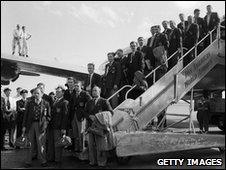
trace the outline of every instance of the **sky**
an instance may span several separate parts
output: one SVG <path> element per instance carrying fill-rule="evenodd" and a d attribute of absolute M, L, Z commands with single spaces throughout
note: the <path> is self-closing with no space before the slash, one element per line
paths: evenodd
<path fill-rule="evenodd" d="M 160 24 L 164 20 L 175 20 L 176 23 L 179 23 L 178 13 L 183 13 L 187 16 L 192 15 L 195 8 L 201 9 L 200 17 L 204 17 L 206 13 L 206 5 L 211 4 L 214 12 L 215 10 L 221 18 L 225 13 L 225 1 L 91 1 L 54 1 L 38 1 L 34 2 L 24 1 L 1 1 L 1 52 L 11 54 L 12 33 L 16 26 L 16 24 L 25 25 L 27 30 L 32 36 L 28 41 L 29 57 L 50 60 L 56 60 L 63 63 L 68 63 L 86 67 L 87 63 L 92 62 L 96 65 L 96 72 L 99 72 L 98 68 L 107 58 L 107 53 L 116 51 L 119 48 L 123 48 L 128 47 L 131 41 L 136 41 L 138 37 L 142 36 L 146 38 L 151 36 L 150 29 L 152 25 Z M 66 78 L 55 77 L 46 75 L 42 75 L 39 77 L 20 76 L 17 81 L 8 85 L 12 90 L 13 95 L 15 95 L 15 90 L 18 86 L 29 90 L 37 85 L 37 83 L 42 82 L 46 84 L 46 94 L 53 90 L 58 84 L 65 85 Z"/>

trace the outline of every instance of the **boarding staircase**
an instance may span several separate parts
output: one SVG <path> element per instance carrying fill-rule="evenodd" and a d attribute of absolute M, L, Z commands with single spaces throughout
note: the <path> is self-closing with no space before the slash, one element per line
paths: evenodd
<path fill-rule="evenodd" d="M 160 66 L 156 68 L 145 77 L 153 76 L 153 85 L 147 89 L 144 93 L 134 100 L 128 98 L 128 93 L 136 87 L 127 85 L 120 89 L 107 100 L 110 100 L 117 95 L 124 89 L 129 88 L 126 94 L 125 100 L 119 105 L 114 109 L 113 123 L 113 127 L 115 131 L 125 131 L 129 132 L 133 131 L 142 130 L 165 109 L 170 105 L 177 102 L 185 96 L 190 90 L 194 88 L 196 84 L 202 80 L 216 65 L 221 65 L 225 66 L 225 40 L 220 39 L 220 26 L 210 32 L 192 48 L 184 54 L 183 53 L 179 59 L 177 64 L 162 77 L 156 81 L 156 73 L 160 67 Z M 198 46 L 203 43 L 209 39 L 209 45 L 203 50 L 199 54 L 198 50 Z M 195 56 L 193 60 L 189 62 L 185 67 L 183 64 L 184 59 L 192 54 Z M 169 60 L 179 52 L 175 52 L 175 53 L 167 59 Z"/>

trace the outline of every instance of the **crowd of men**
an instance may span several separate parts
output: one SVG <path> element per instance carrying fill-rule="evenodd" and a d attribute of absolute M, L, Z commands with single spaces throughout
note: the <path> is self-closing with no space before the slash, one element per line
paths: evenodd
<path fill-rule="evenodd" d="M 212 8 L 209 4 L 207 7 L 207 15 L 203 18 L 199 17 L 200 9 L 194 9 L 194 17 L 189 15 L 186 22 L 184 14 L 179 14 L 181 22 L 177 25 L 173 20 L 169 21 L 163 21 L 162 25 L 165 30 L 161 33 L 159 24 L 151 27 L 152 36 L 148 39 L 146 44 L 143 37 L 138 38 L 138 45 L 134 40 L 130 44 L 131 52 L 127 55 L 123 54 L 123 50 L 119 49 L 115 52 L 107 53 L 108 63 L 105 67 L 105 72 L 102 76 L 94 72 L 95 66 L 92 62 L 87 65 L 89 74 L 83 84 L 72 77 L 67 78 L 66 89 L 62 86 L 58 86 L 55 91 L 50 93 L 49 95 L 45 94 L 45 84 L 39 83 L 35 88 L 31 90 L 31 97 L 27 98 L 28 91 L 21 88 L 17 88 L 18 94 L 14 100 L 10 95 L 11 90 L 7 88 L 4 89 L 5 98 L 1 97 L 1 123 L 1 141 L 1 149 L 4 150 L 4 137 L 7 130 L 10 138 L 9 143 L 10 147 L 14 147 L 15 139 L 14 135 L 17 128 L 16 138 L 20 137 L 22 134 L 26 134 L 31 142 L 31 146 L 28 152 L 25 165 L 28 167 L 32 165 L 32 160 L 38 157 L 40 158 L 42 166 L 47 166 L 48 161 L 54 161 L 60 165 L 62 160 L 62 147 L 57 147 L 56 144 L 63 135 L 69 135 L 72 139 L 72 146 L 68 147 L 79 159 L 84 150 L 86 138 L 83 132 L 88 133 L 88 157 L 90 166 L 106 166 L 107 162 L 108 154 L 114 147 L 112 135 L 112 128 L 110 124 L 106 124 L 105 118 L 111 115 L 99 113 L 107 111 L 113 115 L 113 109 L 124 100 L 125 91 L 123 91 L 113 97 L 109 103 L 106 99 L 113 95 L 115 92 L 125 85 L 138 85 L 136 91 L 130 97 L 135 99 L 149 87 L 153 82 L 153 77 L 144 78 L 156 67 L 160 66 L 156 76 L 156 80 L 160 78 L 178 62 L 182 46 L 189 50 L 210 31 L 217 27 L 220 21 L 217 13 L 212 12 Z M 30 35 L 22 36 L 25 31 L 25 26 L 22 27 L 22 33 L 20 33 L 20 26 L 18 25 L 14 33 L 13 44 L 13 55 L 15 52 L 15 46 L 18 45 L 20 55 L 27 56 L 27 46 L 26 41 L 31 37 Z M 156 57 L 156 52 L 158 47 L 162 47 L 167 57 L 169 57 L 177 51 L 179 55 L 174 56 L 167 64 L 166 59 Z M 208 41 L 199 45 L 200 51 L 208 45 Z M 41 142 L 40 136 L 45 136 L 45 143 Z M 194 56 L 190 55 L 186 65 Z M 21 38 L 23 42 L 21 50 Z"/>

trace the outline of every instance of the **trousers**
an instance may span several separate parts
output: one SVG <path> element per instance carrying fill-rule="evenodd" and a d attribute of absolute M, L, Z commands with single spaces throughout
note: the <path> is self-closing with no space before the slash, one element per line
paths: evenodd
<path fill-rule="evenodd" d="M 31 164 L 32 162 L 32 157 L 34 152 L 33 148 L 34 150 L 35 141 L 37 144 L 38 158 L 40 159 L 41 163 L 46 163 L 46 146 L 41 144 L 40 140 L 39 142 L 39 137 L 41 133 L 40 132 L 39 126 L 39 122 L 33 122 L 30 129 L 29 128 L 28 137 L 31 143 L 31 148 L 28 149 L 27 156 L 27 162 L 25 163 Z"/>

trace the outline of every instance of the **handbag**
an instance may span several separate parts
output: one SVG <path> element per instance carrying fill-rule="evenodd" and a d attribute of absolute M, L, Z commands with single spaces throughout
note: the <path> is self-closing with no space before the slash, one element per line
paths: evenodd
<path fill-rule="evenodd" d="M 72 144 L 71 138 L 69 136 L 63 135 L 63 137 L 59 140 L 56 142 L 56 147 L 65 147 L 73 145 Z"/>
<path fill-rule="evenodd" d="M 15 143 L 15 147 L 16 146 L 24 148 L 30 148 L 31 147 L 31 143 L 28 138 L 29 137 L 23 135 L 21 136 L 20 137 L 16 139 Z"/>

